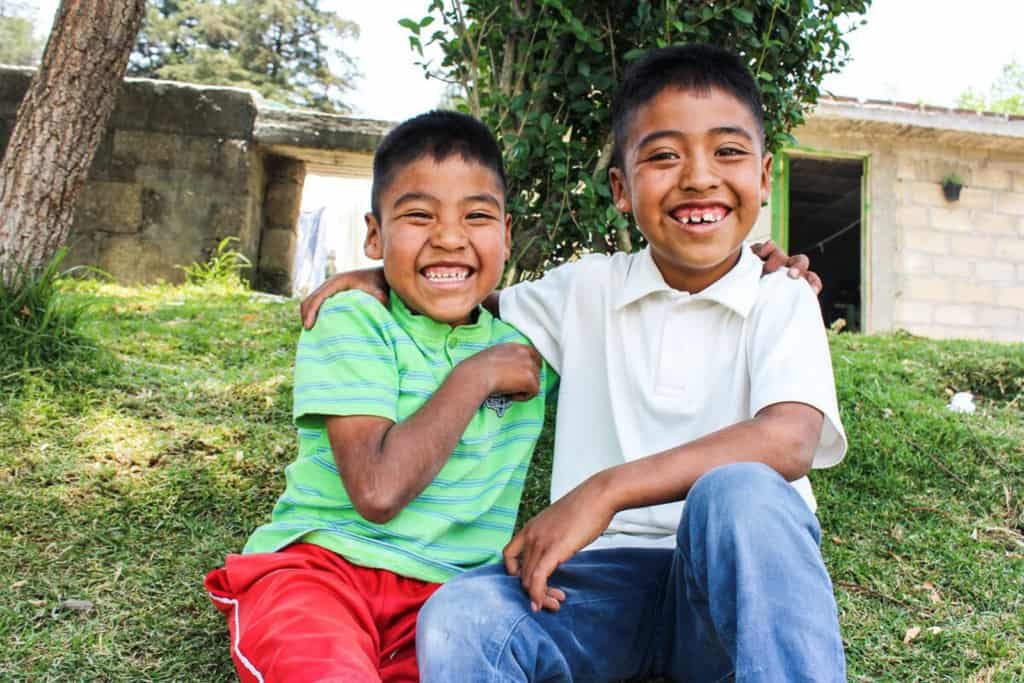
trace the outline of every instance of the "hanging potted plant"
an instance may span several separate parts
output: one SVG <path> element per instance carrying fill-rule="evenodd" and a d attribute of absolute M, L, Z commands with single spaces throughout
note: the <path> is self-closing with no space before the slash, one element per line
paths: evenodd
<path fill-rule="evenodd" d="M 963 179 L 956 173 L 949 173 L 942 180 L 942 187 L 945 198 L 949 201 L 958 201 L 963 185 Z"/>

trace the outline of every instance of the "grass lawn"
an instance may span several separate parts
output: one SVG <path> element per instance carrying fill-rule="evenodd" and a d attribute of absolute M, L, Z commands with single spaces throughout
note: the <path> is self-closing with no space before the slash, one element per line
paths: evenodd
<path fill-rule="evenodd" d="M 201 589 L 204 572 L 241 547 L 249 531 L 266 519 L 283 486 L 282 469 L 293 459 L 295 440 L 289 421 L 293 347 L 299 331 L 296 304 L 252 300 L 246 291 L 184 287 L 126 288 L 82 282 L 69 295 L 98 302 L 84 329 L 99 348 L 94 357 L 63 366 L 0 378 L 0 638 L 0 681 L 233 681 L 224 623 Z M 1024 681 L 1024 346 L 930 341 L 905 335 L 843 336 L 831 340 L 840 398 L 851 447 L 844 464 L 812 475 L 820 506 L 825 558 L 835 583 L 852 681 Z M 525 500 L 534 512 L 545 503 L 550 433 L 538 451 Z M 956 415 L 943 408 L 951 390 L 974 390 L 980 407 L 975 415 Z"/>

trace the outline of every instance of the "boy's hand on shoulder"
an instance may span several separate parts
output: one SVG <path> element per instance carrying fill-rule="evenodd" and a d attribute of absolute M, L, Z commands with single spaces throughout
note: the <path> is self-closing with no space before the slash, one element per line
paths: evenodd
<path fill-rule="evenodd" d="M 518 576 L 524 589 L 530 597 L 532 610 L 536 611 L 542 608 L 554 609 L 550 602 L 551 589 L 547 582 L 552 573 L 563 563 L 598 537 L 609 525 L 616 510 L 608 505 L 598 479 L 590 478 L 526 523 L 521 531 L 517 533 L 503 551 L 505 567 L 509 574 Z"/>
<path fill-rule="evenodd" d="M 504 343 L 486 349 L 468 358 L 462 364 L 488 382 L 488 395 L 502 395 L 517 401 L 529 400 L 538 394 L 540 387 L 541 356 L 533 347 L 524 344 L 512 343 Z"/>
<path fill-rule="evenodd" d="M 788 269 L 788 276 L 795 279 L 802 277 L 809 283 L 816 295 L 820 295 L 822 288 L 822 283 L 818 275 L 810 270 L 810 262 L 808 256 L 800 254 L 788 257 L 771 239 L 765 242 L 752 244 L 750 249 L 764 262 L 763 269 L 763 274 L 767 275 L 784 267 Z"/>
<path fill-rule="evenodd" d="M 319 310 L 326 299 L 337 293 L 354 289 L 359 289 L 373 296 L 386 306 L 389 302 L 389 288 L 384 276 L 383 268 L 378 267 L 356 270 L 337 274 L 328 279 L 301 302 L 300 307 L 300 314 L 304 329 L 312 329 L 316 321 Z"/>

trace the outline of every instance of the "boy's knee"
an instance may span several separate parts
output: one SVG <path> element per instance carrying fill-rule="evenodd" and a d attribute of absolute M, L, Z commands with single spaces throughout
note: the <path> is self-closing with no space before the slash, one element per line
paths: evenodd
<path fill-rule="evenodd" d="M 517 582 L 503 576 L 483 575 L 456 578 L 443 586 L 430 598 L 420 611 L 417 622 L 417 656 L 422 680 L 429 683 L 433 681 L 478 680 L 500 658 L 501 650 L 523 616 L 522 597 L 510 590 L 514 588 L 521 592 Z"/>
<path fill-rule="evenodd" d="M 791 519 L 801 525 L 817 526 L 815 518 L 796 490 L 775 470 L 761 463 L 736 463 L 716 468 L 706 473 L 694 484 L 687 498 L 684 517 L 689 519 L 689 526 L 723 533 L 730 529 L 741 530 L 761 529 L 768 531 L 772 520 Z M 680 534 L 686 534 L 681 524 Z"/>
<path fill-rule="evenodd" d="M 492 638 L 501 621 L 513 611 L 505 598 L 499 582 L 489 577 L 460 577 L 449 582 L 436 591 L 421 609 L 417 621 L 417 644 L 432 655 L 450 648 L 464 648 L 475 640 Z"/>
<path fill-rule="evenodd" d="M 452 639 L 452 631 L 467 623 L 467 611 L 471 608 L 466 599 L 472 589 L 460 590 L 453 587 L 454 582 L 444 585 L 434 593 L 422 607 L 417 618 L 417 643 L 421 648 L 429 645 L 431 649 L 442 647 Z"/>
<path fill-rule="evenodd" d="M 734 508 L 744 508 L 751 502 L 764 498 L 770 500 L 778 498 L 781 491 L 790 486 L 782 476 L 770 467 L 762 463 L 744 462 L 717 467 L 711 470 L 698 479 L 692 488 L 687 498 L 687 505 L 699 506 L 713 504 L 717 507 Z"/>

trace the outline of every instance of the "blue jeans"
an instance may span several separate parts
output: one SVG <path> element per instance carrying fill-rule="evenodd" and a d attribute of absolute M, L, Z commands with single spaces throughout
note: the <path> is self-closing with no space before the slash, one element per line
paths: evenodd
<path fill-rule="evenodd" d="M 429 599 L 418 618 L 417 646 L 421 680 L 425 683 L 533 681 L 614 681 L 661 674 L 677 681 L 845 681 L 845 662 L 832 586 L 820 555 L 820 527 L 800 495 L 768 466 L 748 463 L 720 467 L 707 473 L 691 488 L 677 533 L 677 549 L 609 549 L 580 552 L 554 572 L 549 584 L 563 589 L 568 597 L 558 612 L 532 612 L 518 578 L 508 576 L 500 565 L 471 571 L 448 582 Z"/>

